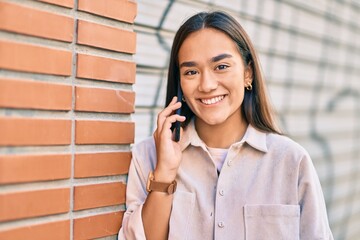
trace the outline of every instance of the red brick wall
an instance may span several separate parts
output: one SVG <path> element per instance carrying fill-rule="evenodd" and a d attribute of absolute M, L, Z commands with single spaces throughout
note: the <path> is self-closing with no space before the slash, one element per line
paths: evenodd
<path fill-rule="evenodd" d="M 0 239 L 72 239 L 115 238 L 120 226 L 124 209 L 126 176 L 131 158 L 130 145 L 134 140 L 134 124 L 130 118 L 134 110 L 135 93 L 131 89 L 135 80 L 136 66 L 132 56 L 136 51 L 136 35 L 132 29 L 137 10 L 137 2 L 128 0 L 51 0 L 27 1 L 0 0 Z"/>

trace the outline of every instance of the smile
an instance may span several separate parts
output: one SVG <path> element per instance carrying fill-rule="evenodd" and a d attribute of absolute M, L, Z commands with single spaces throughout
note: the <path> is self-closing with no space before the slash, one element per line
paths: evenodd
<path fill-rule="evenodd" d="M 223 96 L 219 96 L 207 99 L 200 99 L 200 101 L 204 104 L 208 105 L 215 104 L 223 100 L 225 96 L 226 95 L 221 95 Z"/>

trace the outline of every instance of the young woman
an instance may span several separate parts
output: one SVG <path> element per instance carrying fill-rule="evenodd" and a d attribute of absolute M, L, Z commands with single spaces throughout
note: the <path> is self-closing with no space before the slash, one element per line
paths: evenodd
<path fill-rule="evenodd" d="M 322 190 L 315 169 L 307 152 L 295 142 L 280 134 L 272 118 L 272 112 L 267 99 L 264 82 L 256 52 L 247 34 L 235 19 L 223 12 L 203 12 L 190 17 L 178 30 L 173 43 L 169 68 L 166 108 L 158 114 L 157 128 L 152 137 L 136 145 L 133 149 L 133 157 L 129 172 L 126 208 L 118 239 L 197 239 L 277 240 L 282 239 L 292 240 L 333 239 L 329 226 Z M 182 122 L 181 141 L 175 142 L 172 126 L 176 121 Z M 179 84 L 183 93 L 183 98 L 179 100 L 175 97 Z M 182 115 L 174 114 L 180 107 L 182 111 Z"/>

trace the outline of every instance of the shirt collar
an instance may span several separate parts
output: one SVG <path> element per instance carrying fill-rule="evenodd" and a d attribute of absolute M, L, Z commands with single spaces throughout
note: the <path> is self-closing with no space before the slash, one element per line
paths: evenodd
<path fill-rule="evenodd" d="M 268 151 L 266 138 L 267 134 L 267 133 L 260 131 L 254 127 L 250 124 L 249 124 L 245 134 L 243 138 L 240 142 L 234 144 L 237 144 L 245 142 L 249 144 L 252 147 L 258 150 L 263 152 L 267 152 Z"/>
<path fill-rule="evenodd" d="M 249 124 L 243 138 L 238 142 L 235 143 L 231 146 L 235 146 L 243 144 L 245 142 L 251 146 L 252 147 L 258 150 L 263 152 L 267 152 L 268 150 L 266 142 L 266 139 L 267 133 L 260 131 L 255 128 L 250 124 Z M 201 140 L 196 131 L 194 121 L 194 117 L 187 126 L 182 133 L 181 139 L 180 140 L 180 146 L 182 151 L 186 149 L 190 144 L 194 146 L 203 147 L 201 148 L 206 149 L 206 147 L 205 143 Z"/>
<path fill-rule="evenodd" d="M 194 118 L 193 118 L 186 127 L 182 133 L 182 135 L 180 139 L 180 146 L 182 151 L 190 145 L 206 148 L 206 146 L 204 142 L 199 137 L 195 128 Z"/>

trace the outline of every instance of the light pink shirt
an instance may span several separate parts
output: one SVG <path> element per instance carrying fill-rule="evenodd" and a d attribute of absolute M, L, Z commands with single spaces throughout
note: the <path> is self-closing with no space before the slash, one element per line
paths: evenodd
<path fill-rule="evenodd" d="M 192 121 L 185 130 L 180 142 L 183 153 L 181 164 L 176 178 L 178 186 L 174 196 L 169 226 L 169 239 L 194 240 L 229 239 L 246 240 L 296 240 L 333 239 L 328 222 L 324 199 L 318 177 L 308 153 L 299 145 L 288 138 L 280 135 L 260 132 L 250 125 L 241 141 L 235 143 L 230 147 L 219 176 L 216 167 L 204 143 L 197 134 Z M 146 187 L 148 173 L 156 167 L 156 152 L 153 137 L 138 144 L 133 148 L 133 157 L 129 172 L 127 187 L 126 202 L 127 209 L 124 215 L 122 228 L 119 233 L 119 239 L 136 240 L 145 239 L 141 215 L 142 207 L 147 196 Z"/>

